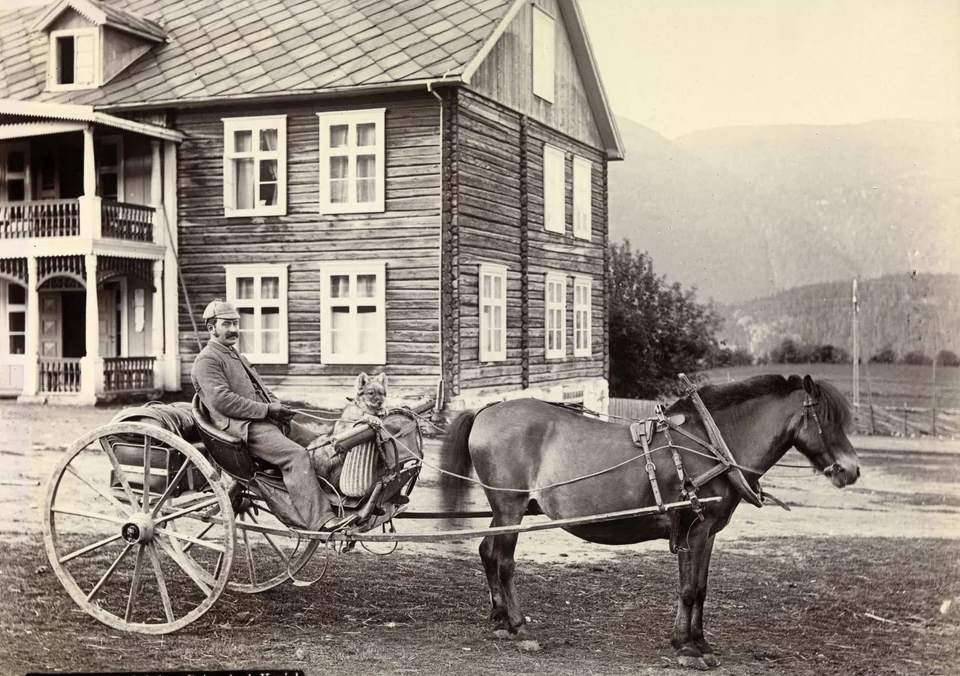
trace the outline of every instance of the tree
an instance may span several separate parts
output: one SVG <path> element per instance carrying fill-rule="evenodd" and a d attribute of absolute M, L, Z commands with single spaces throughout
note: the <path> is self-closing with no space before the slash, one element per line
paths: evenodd
<path fill-rule="evenodd" d="M 928 365 L 932 364 L 932 359 L 920 351 L 912 351 L 903 356 L 902 362 L 903 364 L 912 365 Z"/>
<path fill-rule="evenodd" d="M 938 365 L 953 367 L 960 366 L 960 357 L 954 352 L 950 350 L 941 350 L 937 355 L 936 359 Z"/>
<path fill-rule="evenodd" d="M 869 363 L 890 364 L 896 363 L 897 359 L 897 355 L 890 345 L 886 345 L 880 352 L 870 357 Z"/>
<path fill-rule="evenodd" d="M 609 349 L 610 353 L 610 393 L 616 397 L 654 399 L 660 396 L 679 393 L 677 373 L 699 370 L 717 347 L 715 335 L 720 328 L 722 320 L 712 304 L 702 304 L 696 301 L 696 288 L 685 290 L 677 283 L 671 285 L 654 273 L 652 260 L 647 253 L 632 251 L 629 241 L 611 246 L 609 263 L 610 281 Z"/>

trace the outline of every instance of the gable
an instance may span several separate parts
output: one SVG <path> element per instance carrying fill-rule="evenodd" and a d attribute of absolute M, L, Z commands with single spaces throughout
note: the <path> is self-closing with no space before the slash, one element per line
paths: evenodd
<path fill-rule="evenodd" d="M 58 15 L 49 25 L 48 32 L 76 29 L 92 28 L 97 25 L 91 21 L 72 9 L 68 8 Z"/>

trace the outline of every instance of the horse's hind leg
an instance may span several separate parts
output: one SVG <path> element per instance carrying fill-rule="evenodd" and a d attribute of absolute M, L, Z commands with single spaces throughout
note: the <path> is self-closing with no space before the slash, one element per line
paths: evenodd
<path fill-rule="evenodd" d="M 490 616 L 495 631 L 505 631 L 511 637 L 527 634 L 525 617 L 520 608 L 515 589 L 514 579 L 515 565 L 514 555 L 518 536 L 515 534 L 486 536 L 481 543 L 479 550 L 490 590 L 492 608 Z M 521 522 L 528 498 L 524 495 L 523 499 L 513 498 L 505 505 L 501 500 L 493 507 L 494 515 L 492 526 L 500 526 L 515 525 Z"/>

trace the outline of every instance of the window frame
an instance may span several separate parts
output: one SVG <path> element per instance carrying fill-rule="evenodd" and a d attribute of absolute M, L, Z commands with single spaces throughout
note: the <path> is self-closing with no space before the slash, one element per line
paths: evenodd
<path fill-rule="evenodd" d="M 566 311 L 567 293 L 566 289 L 567 275 L 559 272 L 546 272 L 544 286 L 544 340 L 545 356 L 546 360 L 557 359 L 563 359 L 566 355 Z M 551 287 L 559 285 L 561 290 L 560 299 L 551 302 L 550 297 Z M 551 333 L 559 336 L 559 345 L 551 349 L 550 344 Z M 553 326 L 553 316 L 559 316 L 560 320 L 559 326 Z"/>
<path fill-rule="evenodd" d="M 543 226 L 545 231 L 564 234 L 566 229 L 566 153 L 560 148 L 545 142 L 543 153 Z"/>
<path fill-rule="evenodd" d="M 573 159 L 573 231 L 574 237 L 590 241 L 592 234 L 592 171 L 593 163 L 585 158 L 575 155 Z"/>
<path fill-rule="evenodd" d="M 287 115 L 271 115 L 271 116 L 233 117 L 220 119 L 224 125 L 223 148 L 223 184 L 224 216 L 229 218 L 251 216 L 287 215 Z M 254 158 L 254 207 L 249 209 L 236 208 L 236 176 L 234 160 Z M 259 189 L 261 184 L 259 167 L 262 160 L 277 160 L 277 204 L 258 206 Z M 259 133 L 266 129 L 277 129 L 277 151 L 260 151 L 259 146 Z M 233 150 L 234 136 L 237 131 L 250 131 L 253 136 L 253 150 L 240 152 Z"/>
<path fill-rule="evenodd" d="M 573 287 L 574 295 L 573 328 L 574 340 L 573 344 L 574 348 L 573 353 L 575 357 L 592 357 L 592 278 L 588 276 L 575 275 Z M 578 302 L 578 288 L 585 288 L 585 303 Z M 578 322 L 581 318 L 584 322 L 584 327 L 578 327 Z M 578 339 L 581 334 L 584 339 L 582 347 Z"/>
<path fill-rule="evenodd" d="M 117 158 L 117 166 L 104 165 L 102 161 L 102 154 L 98 152 L 96 157 L 97 191 L 97 195 L 106 199 L 103 194 L 102 189 L 102 175 L 106 173 L 116 174 L 117 178 L 117 189 L 116 202 L 123 202 L 125 194 L 124 187 L 124 174 L 123 137 L 120 135 L 111 135 L 97 138 L 98 151 L 107 145 L 112 145 L 116 146 Z"/>
<path fill-rule="evenodd" d="M 532 30 L 531 42 L 532 46 L 532 91 L 535 96 L 552 104 L 555 100 L 556 58 L 556 18 L 537 5 L 533 5 Z"/>
<path fill-rule="evenodd" d="M 240 342 L 237 343 L 237 351 L 247 358 L 251 363 L 262 364 L 289 364 L 289 316 L 288 287 L 289 265 L 282 264 L 225 265 L 226 285 L 226 299 L 238 309 L 253 308 L 255 317 L 254 344 L 260 348 L 259 352 L 240 352 Z M 280 349 L 278 353 L 266 353 L 262 351 L 262 336 L 263 330 L 261 320 L 263 307 L 274 307 L 272 302 L 263 302 L 276 300 L 276 305 L 279 309 L 279 345 Z M 278 277 L 278 299 L 263 299 L 259 297 L 261 286 L 260 281 L 265 277 Z M 237 278 L 252 277 L 256 280 L 254 284 L 255 295 L 253 299 L 237 299 Z"/>
<path fill-rule="evenodd" d="M 26 285 L 6 278 L 0 278 L 0 309 L 2 313 L 0 317 L 0 336 L 2 336 L 2 344 L 0 344 L 0 355 L 8 358 L 21 359 L 26 359 L 27 343 L 27 305 L 29 301 L 29 290 Z M 13 303 L 10 297 L 10 292 L 13 285 L 24 288 L 24 303 Z M 24 318 L 24 330 L 13 330 L 10 320 L 10 316 L 15 313 L 22 313 Z M 24 352 L 15 352 L 10 350 L 13 337 L 22 337 Z"/>
<path fill-rule="evenodd" d="M 385 108 L 373 108 L 345 111 L 331 111 L 317 113 L 319 129 L 319 212 L 324 215 L 343 214 L 376 213 L 385 212 L 385 190 L 386 184 L 385 153 L 386 145 Z M 346 150 L 337 150 L 330 147 L 330 130 L 332 126 L 349 125 L 348 140 L 355 139 L 357 124 L 375 124 L 376 142 L 373 153 L 376 164 L 375 182 L 376 199 L 370 202 L 356 202 L 357 187 L 356 160 L 357 155 L 369 155 L 369 152 L 359 152 L 360 146 L 348 145 Z M 335 155 L 351 158 L 349 165 L 348 188 L 349 202 L 332 202 L 330 186 L 330 158 Z"/>
<path fill-rule="evenodd" d="M 505 265 L 489 263 L 480 263 L 478 270 L 478 311 L 479 315 L 478 352 L 478 358 L 480 362 L 506 361 L 507 311 L 507 295 L 508 269 Z M 485 319 L 484 309 L 488 306 L 492 308 L 491 316 L 498 310 L 501 318 L 500 339 L 497 349 L 487 349 L 485 338 L 487 333 L 493 331 L 494 327 L 488 326 L 489 320 Z M 492 297 L 484 298 L 484 278 L 487 276 L 501 279 L 502 296 L 498 298 Z"/>
<path fill-rule="evenodd" d="M 55 30 L 49 33 L 47 82 L 49 91 L 64 91 L 90 89 L 99 87 L 102 83 L 102 54 L 101 45 L 102 37 L 99 27 L 86 27 Z M 74 41 L 74 83 L 60 83 L 59 78 L 59 64 L 58 43 L 60 38 L 72 37 Z M 77 42 L 80 37 L 92 37 L 91 58 L 91 80 L 83 82 L 77 82 Z"/>
<path fill-rule="evenodd" d="M 349 261 L 330 261 L 321 263 L 321 336 L 320 363 L 326 365 L 335 364 L 386 365 L 386 260 L 351 260 Z M 355 318 L 357 306 L 365 306 L 374 305 L 379 319 L 377 327 L 378 333 L 378 343 L 374 349 L 364 354 L 356 351 L 339 353 L 333 353 L 330 348 L 332 344 L 332 309 L 335 305 L 331 296 L 331 278 L 335 276 L 348 275 L 351 279 L 351 289 L 357 289 L 356 276 L 374 274 L 377 281 L 377 296 L 370 298 L 358 298 L 352 295 L 347 300 L 339 299 L 335 306 L 349 305 L 351 309 L 350 316 Z"/>

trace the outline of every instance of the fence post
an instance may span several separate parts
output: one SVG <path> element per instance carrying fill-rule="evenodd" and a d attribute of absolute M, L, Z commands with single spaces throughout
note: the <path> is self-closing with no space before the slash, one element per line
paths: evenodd
<path fill-rule="evenodd" d="M 904 437 L 908 437 L 907 418 L 907 406 L 905 401 L 903 407 L 903 412 L 904 416 L 903 421 L 903 433 Z"/>

